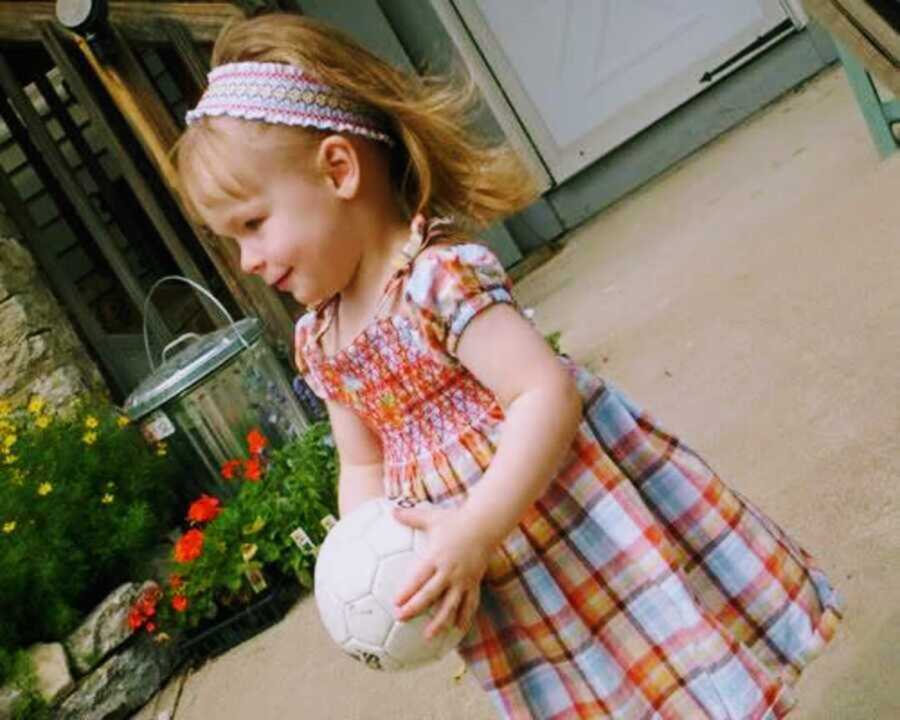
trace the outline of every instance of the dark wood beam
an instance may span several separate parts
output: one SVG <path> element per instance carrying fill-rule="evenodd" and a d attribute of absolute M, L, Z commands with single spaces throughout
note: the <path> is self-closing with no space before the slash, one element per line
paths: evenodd
<path fill-rule="evenodd" d="M 6 97 L 27 128 L 29 135 L 45 160 L 52 174 L 72 203 L 79 218 L 90 234 L 135 306 L 141 309 L 145 295 L 144 290 L 129 268 L 125 259 L 102 218 L 72 171 L 59 148 L 50 135 L 43 121 L 13 74 L 5 58 L 0 54 L 0 85 Z"/>
<path fill-rule="evenodd" d="M 165 35 L 183 64 L 188 75 L 198 91 L 202 93 L 206 86 L 209 69 L 209 63 L 197 48 L 196 43 L 185 26 L 180 22 L 172 20 L 163 20 L 159 23 Z"/>
<path fill-rule="evenodd" d="M 123 176 L 143 208 L 174 260 L 181 274 L 199 283 L 204 284 L 203 275 L 187 249 L 149 182 L 142 172 L 123 139 L 113 126 L 103 106 L 103 102 L 93 90 L 76 65 L 65 44 L 65 40 L 51 22 L 41 22 L 39 28 L 44 45 L 81 107 L 87 112 L 95 126 L 99 129 Z M 203 297 L 202 302 L 214 324 L 221 324 L 220 313 Z"/>
<path fill-rule="evenodd" d="M 163 2 L 157 1 L 127 2 L 121 1 L 110 2 L 110 19 L 130 41 L 164 43 L 167 39 L 157 20 L 173 20 L 181 22 L 196 42 L 213 42 L 226 23 L 232 19 L 245 17 L 243 10 L 230 2 Z M 0 42 L 26 42 L 41 40 L 36 22 L 56 22 L 55 2 L 26 1 L 18 2 L 0 1 Z"/>
<path fill-rule="evenodd" d="M 179 200 L 177 174 L 170 153 L 180 131 L 134 53 L 127 38 L 114 26 L 111 33 L 115 42 L 115 61 L 109 64 L 100 63 L 85 40 L 77 36 L 71 37 L 144 148 L 173 197 Z M 214 237 L 192 222 L 188 214 L 184 213 L 196 236 L 235 299 L 245 313 L 259 317 L 263 322 L 269 341 L 286 351 L 292 346 L 293 320 L 275 291 L 267 286 L 257 277 L 245 275 L 239 270 L 239 259 L 234 244 Z M 166 32 L 160 26 L 156 31 L 162 34 Z"/>

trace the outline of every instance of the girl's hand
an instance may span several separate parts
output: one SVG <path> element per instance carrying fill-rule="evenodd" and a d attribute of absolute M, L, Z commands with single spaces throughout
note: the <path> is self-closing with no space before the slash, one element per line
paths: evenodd
<path fill-rule="evenodd" d="M 476 528 L 464 522 L 460 510 L 431 507 L 394 510 L 394 517 L 404 525 L 425 532 L 428 540 L 424 555 L 417 563 L 410 578 L 395 598 L 396 615 L 399 620 L 407 620 L 421 613 L 437 601 L 442 600 L 437 612 L 425 630 L 425 637 L 430 639 L 452 623 L 462 630 L 466 629 L 479 604 L 480 594 L 480 583 L 487 569 L 488 546 Z"/>

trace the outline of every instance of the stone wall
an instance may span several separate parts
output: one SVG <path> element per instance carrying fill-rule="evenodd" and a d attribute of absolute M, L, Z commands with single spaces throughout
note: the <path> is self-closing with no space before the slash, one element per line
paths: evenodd
<path fill-rule="evenodd" d="M 52 717 L 56 720 L 106 720 L 129 717 L 149 700 L 163 685 L 179 664 L 177 648 L 171 643 L 157 643 L 144 631 L 135 632 L 128 624 L 128 615 L 135 603 L 145 592 L 159 586 L 150 581 L 141 586 L 135 583 L 126 583 L 111 593 L 63 643 L 39 643 L 28 649 L 36 679 L 35 690 L 52 709 Z M 0 688 L 0 720 L 12 720 L 14 707 L 24 691 L 12 683 Z"/>
<path fill-rule="evenodd" d="M 68 399 L 87 390 L 107 391 L 101 375 L 74 330 L 67 316 L 51 292 L 28 250 L 14 237 L 0 237 L 0 396 L 15 403 L 26 403 L 33 394 L 41 395 L 52 405 L 59 406 Z"/>

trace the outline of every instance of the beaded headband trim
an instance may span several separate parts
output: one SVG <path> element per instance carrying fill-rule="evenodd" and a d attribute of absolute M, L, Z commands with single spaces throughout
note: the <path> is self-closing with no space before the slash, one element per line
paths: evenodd
<path fill-rule="evenodd" d="M 219 65 L 208 74 L 209 85 L 196 107 L 186 114 L 186 123 L 191 125 L 203 117 L 226 116 L 283 125 L 300 126 L 351 133 L 393 145 L 393 141 L 382 118 L 370 107 L 311 77 L 298 67 L 282 63 L 238 62 Z"/>

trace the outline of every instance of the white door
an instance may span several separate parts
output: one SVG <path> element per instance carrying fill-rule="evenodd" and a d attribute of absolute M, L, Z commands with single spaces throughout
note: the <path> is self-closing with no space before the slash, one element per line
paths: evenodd
<path fill-rule="evenodd" d="M 780 0 L 453 0 L 454 5 L 554 179 L 561 182 L 713 84 L 701 81 L 702 76 L 789 18 Z"/>

